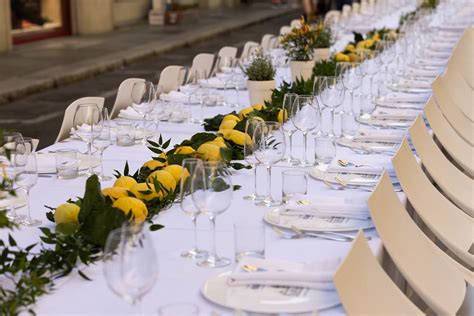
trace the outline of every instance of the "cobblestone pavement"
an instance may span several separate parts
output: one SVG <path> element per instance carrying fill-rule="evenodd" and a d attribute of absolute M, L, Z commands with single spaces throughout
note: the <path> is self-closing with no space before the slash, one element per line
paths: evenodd
<path fill-rule="evenodd" d="M 113 105 L 117 88 L 124 79 L 132 77 L 145 78 L 150 81 L 157 82 L 161 70 L 165 67 L 172 64 L 179 65 L 190 65 L 195 55 L 202 52 L 215 53 L 223 46 L 229 45 L 241 48 L 246 41 L 259 41 L 264 34 L 277 34 L 281 25 L 290 23 L 291 19 L 298 17 L 296 11 L 295 13 L 275 18 L 222 35 L 207 39 L 201 42 L 167 52 L 161 55 L 128 65 L 119 69 L 101 74 L 95 77 L 43 92 L 0 106 L 0 129 L 6 128 L 21 131 L 23 135 L 35 137 L 40 139 L 40 149 L 53 143 L 59 130 L 65 108 L 76 99 L 87 96 L 98 96 L 105 97 L 105 105 L 110 109 Z"/>

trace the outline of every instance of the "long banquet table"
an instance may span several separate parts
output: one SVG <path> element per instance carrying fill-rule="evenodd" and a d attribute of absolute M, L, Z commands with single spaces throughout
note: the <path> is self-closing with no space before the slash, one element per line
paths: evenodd
<path fill-rule="evenodd" d="M 169 303 L 186 302 L 193 303 L 199 306 L 201 315 L 232 315 L 233 311 L 213 304 L 202 297 L 200 290 L 207 279 L 218 274 L 231 270 L 233 266 L 216 269 L 206 269 L 198 267 L 192 260 L 181 258 L 179 253 L 192 245 L 193 235 L 190 219 L 181 211 L 179 205 L 175 205 L 163 212 L 154 221 L 163 224 L 166 228 L 152 234 L 159 259 L 159 276 L 155 287 L 144 297 L 143 306 L 144 314 L 156 314 L 158 307 Z M 94 281 L 85 281 L 76 274 L 63 278 L 57 282 L 57 289 L 51 294 L 40 298 L 34 309 L 38 315 L 129 315 L 137 313 L 137 308 L 128 304 L 109 289 L 102 272 L 102 265 L 99 263 L 84 270 Z M 235 192 L 231 207 L 217 218 L 217 253 L 234 259 L 233 223 L 238 220 L 261 221 L 264 213 L 268 208 L 255 206 L 252 201 L 246 201 L 242 197 L 250 193 L 253 187 L 253 171 L 249 170 L 234 171 L 232 180 L 243 187 Z M 340 242 L 314 238 L 306 238 L 295 240 L 286 240 L 281 238 L 267 226 L 266 233 L 266 258 L 305 261 L 313 261 L 328 258 L 344 258 L 351 246 L 350 242 Z M 45 226 L 53 228 L 54 224 L 49 222 L 43 217 L 47 210 L 43 205 L 56 206 L 71 198 L 82 195 L 84 191 L 85 178 L 81 177 L 71 180 L 59 180 L 54 177 L 40 177 L 38 184 L 31 190 L 31 202 L 34 216 L 42 218 Z M 113 145 L 104 152 L 104 171 L 110 176 L 114 170 L 122 171 L 126 160 L 132 170 L 136 170 L 146 161 L 151 159 L 152 153 L 140 143 L 131 147 L 120 147 Z M 197 132 L 203 131 L 202 127 L 196 124 L 177 124 L 162 122 L 159 129 L 165 139 L 171 138 L 173 146 Z M 321 182 L 309 178 L 309 194 L 329 196 L 341 196 L 367 199 L 370 193 L 357 190 L 334 191 L 328 188 Z M 209 220 L 201 215 L 198 219 L 198 243 L 201 248 L 207 248 L 210 242 Z M 29 244 L 37 241 L 39 233 L 37 228 L 23 227 L 13 233 L 20 244 Z M 371 27 L 397 27 L 399 18 L 402 13 L 412 11 L 415 7 L 405 7 L 379 21 Z M 290 167 L 278 164 L 274 169 L 272 183 L 274 198 L 281 199 L 281 172 Z M 60 149 L 71 148 L 85 150 L 85 143 L 69 139 L 43 149 L 44 152 Z M 383 261 L 383 246 L 374 228 L 364 231 L 371 238 L 370 245 L 373 251 Z M 210 117 L 220 113 L 227 113 L 235 109 L 226 107 L 205 107 L 204 117 Z M 350 159 L 356 155 L 351 149 L 338 146 L 337 157 Z M 339 306 L 321 311 L 320 315 L 340 315 L 345 314 L 343 307 Z M 302 154 L 302 136 L 297 134 L 294 147 L 297 156 Z M 333 47 L 333 51 L 337 51 L 352 38 L 348 34 Z M 389 161 L 391 157 L 387 155 L 368 155 L 366 159 L 376 159 L 382 161 Z M 263 167 L 259 172 L 259 189 L 264 192 L 265 184 Z M 240 99 L 243 106 L 247 106 L 248 95 L 246 91 L 241 91 Z M 313 157 L 314 142 L 311 138 L 308 157 Z M 102 188 L 112 186 L 113 181 L 102 182 Z M 361 131 L 372 129 L 368 126 L 361 125 Z M 196 106 L 192 113 L 197 116 L 199 112 Z M 336 127 L 341 124 L 336 120 Z M 0 232 L 1 237 L 7 232 Z M 405 199 L 402 192 L 400 198 Z"/>

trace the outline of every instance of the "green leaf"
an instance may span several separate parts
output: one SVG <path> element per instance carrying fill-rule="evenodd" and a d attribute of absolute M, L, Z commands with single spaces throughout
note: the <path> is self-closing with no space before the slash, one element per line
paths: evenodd
<path fill-rule="evenodd" d="M 90 243 L 104 248 L 108 234 L 113 230 L 120 227 L 127 219 L 126 215 L 120 210 L 109 206 L 103 205 L 96 205 L 91 211 L 88 217 L 84 221 L 79 231 L 85 240 Z"/>
<path fill-rule="evenodd" d="M 234 185 L 233 188 L 234 191 L 240 190 L 242 186 L 240 185 Z"/>
<path fill-rule="evenodd" d="M 84 279 L 88 281 L 92 281 L 92 279 L 91 279 L 81 271 L 79 270 L 78 269 L 78 274 Z"/>
<path fill-rule="evenodd" d="M 165 226 L 158 224 L 154 224 L 149 227 L 150 231 L 156 231 L 161 229 Z"/>
<path fill-rule="evenodd" d="M 78 225 L 74 223 L 61 223 L 56 226 L 56 231 L 66 236 L 71 236 L 77 231 L 78 227 Z"/>
<path fill-rule="evenodd" d="M 100 183 L 98 179 L 97 175 L 92 175 L 87 179 L 86 184 L 86 188 L 85 193 L 83 199 L 82 206 L 78 215 L 79 223 L 83 223 L 93 210 L 100 207 L 104 206 L 105 202 L 104 196 L 102 195 L 101 190 Z M 126 169 L 128 169 L 128 165 L 126 162 Z"/>
<path fill-rule="evenodd" d="M 13 237 L 9 234 L 8 233 L 8 237 L 10 246 L 15 247 L 17 246 L 17 244 Z"/>

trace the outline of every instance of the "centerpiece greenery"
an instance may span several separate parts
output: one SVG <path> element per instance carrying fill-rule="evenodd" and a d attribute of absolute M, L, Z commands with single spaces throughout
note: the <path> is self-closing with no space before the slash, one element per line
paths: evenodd
<path fill-rule="evenodd" d="M 261 104 L 270 99 L 272 92 L 275 88 L 276 84 L 274 79 L 275 75 L 275 70 L 270 59 L 261 55 L 259 55 L 253 59 L 249 66 L 243 70 L 248 78 L 247 83 L 249 94 L 250 104 L 255 104 L 259 103 Z"/>

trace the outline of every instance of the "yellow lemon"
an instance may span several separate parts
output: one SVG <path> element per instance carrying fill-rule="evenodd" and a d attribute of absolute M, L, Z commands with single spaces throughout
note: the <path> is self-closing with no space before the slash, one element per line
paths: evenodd
<path fill-rule="evenodd" d="M 141 223 L 145 220 L 147 215 L 148 215 L 148 211 L 146 206 L 144 202 L 136 198 L 130 197 L 121 197 L 114 202 L 112 206 L 121 210 L 127 215 L 131 211 L 132 211 L 134 218 L 135 223 Z"/>
<path fill-rule="evenodd" d="M 151 160 L 146 162 L 145 162 L 142 167 L 143 168 L 147 167 L 148 168 L 151 170 L 155 170 L 155 169 L 163 167 L 167 165 L 167 163 L 166 162 L 162 162 L 157 160 Z"/>
<path fill-rule="evenodd" d="M 365 48 L 370 48 L 374 45 L 375 41 L 371 39 L 367 39 L 366 41 L 365 39 Z"/>
<path fill-rule="evenodd" d="M 348 44 L 345 48 L 344 50 L 346 51 L 353 52 L 355 51 L 355 46 L 352 44 Z"/>
<path fill-rule="evenodd" d="M 243 109 L 239 112 L 239 118 L 242 119 L 246 117 L 252 112 L 254 111 L 254 108 L 252 107 L 248 107 Z"/>
<path fill-rule="evenodd" d="M 348 55 L 350 63 L 351 62 L 355 62 L 359 61 L 359 56 L 356 54 L 351 53 L 351 54 Z"/>
<path fill-rule="evenodd" d="M 227 135 L 233 131 L 232 129 L 221 129 L 216 133 L 221 134 L 222 134 L 224 138 L 227 138 Z"/>
<path fill-rule="evenodd" d="M 282 123 L 286 121 L 288 118 L 288 114 L 286 108 L 285 110 L 281 109 L 278 114 L 278 122 Z"/>
<path fill-rule="evenodd" d="M 361 41 L 357 43 L 356 48 L 358 50 L 365 49 L 366 47 L 365 41 Z"/>
<path fill-rule="evenodd" d="M 171 174 L 174 178 L 177 183 L 180 181 L 182 174 L 186 179 L 189 175 L 189 174 L 188 170 L 178 165 L 170 165 L 166 167 L 162 170 Z"/>
<path fill-rule="evenodd" d="M 350 60 L 349 56 L 345 54 L 341 53 L 337 53 L 335 56 L 336 63 L 337 62 L 349 62 Z"/>
<path fill-rule="evenodd" d="M 147 183 L 148 182 L 152 184 L 155 178 L 161 185 L 164 188 L 169 192 L 174 191 L 176 187 L 176 181 L 174 177 L 169 172 L 162 170 L 157 170 L 150 174 L 147 179 Z"/>
<path fill-rule="evenodd" d="M 223 137 L 217 137 L 211 142 L 220 143 L 224 143 L 225 141 Z"/>
<path fill-rule="evenodd" d="M 231 114 L 224 116 L 223 120 L 222 121 L 232 120 L 234 121 L 238 121 L 236 122 L 240 121 L 240 118 L 235 115 Z"/>
<path fill-rule="evenodd" d="M 228 120 L 226 121 L 222 121 L 219 127 L 219 129 L 232 129 L 237 125 L 237 121 L 232 120 Z"/>
<path fill-rule="evenodd" d="M 232 130 L 234 131 L 230 134 L 228 139 L 235 143 L 236 144 L 242 146 L 244 146 L 244 141 L 247 145 L 251 144 L 251 139 L 249 135 L 240 131 L 234 130 Z"/>
<path fill-rule="evenodd" d="M 213 144 L 221 148 L 225 148 L 227 147 L 225 143 L 223 142 L 213 140 L 213 141 L 206 142 L 206 143 L 211 144 Z"/>
<path fill-rule="evenodd" d="M 116 187 L 121 187 L 127 189 L 129 189 L 137 183 L 135 179 L 129 176 L 122 176 L 115 181 L 113 186 Z"/>
<path fill-rule="evenodd" d="M 174 153 L 177 154 L 192 154 L 196 151 L 190 146 L 180 146 L 178 147 L 177 147 Z"/>
<path fill-rule="evenodd" d="M 203 143 L 197 150 L 203 160 L 210 161 L 217 161 L 222 160 L 222 158 L 220 152 L 220 147 L 215 144 L 207 143 Z"/>
<path fill-rule="evenodd" d="M 79 206 L 73 203 L 64 203 L 62 204 L 56 208 L 54 215 L 54 219 L 56 224 L 67 223 L 73 223 L 78 224 L 78 215 L 80 210 Z"/>
<path fill-rule="evenodd" d="M 377 32 L 372 36 L 372 40 L 380 40 L 380 34 Z"/>
<path fill-rule="evenodd" d="M 253 107 L 252 108 L 256 110 L 260 110 L 259 111 L 266 108 L 267 107 L 263 104 L 255 104 L 251 106 Z"/>
<path fill-rule="evenodd" d="M 119 198 L 128 196 L 128 194 L 127 189 L 117 186 L 115 187 L 106 188 L 102 190 L 102 194 L 109 197 L 114 201 Z"/>
<path fill-rule="evenodd" d="M 151 183 L 138 183 L 130 189 L 130 193 L 131 191 L 135 196 L 137 198 L 142 200 L 149 201 L 156 197 L 161 199 L 161 194 L 160 192 L 156 192 L 154 185 Z M 143 192 L 148 192 L 146 191 L 150 191 L 148 195 Z"/>

